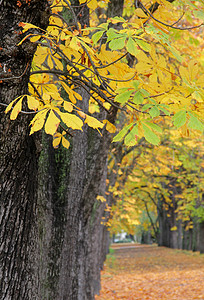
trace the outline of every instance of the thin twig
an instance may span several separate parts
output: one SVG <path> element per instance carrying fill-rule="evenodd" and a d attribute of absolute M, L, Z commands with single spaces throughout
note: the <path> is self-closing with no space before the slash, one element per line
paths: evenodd
<path fill-rule="evenodd" d="M 186 27 L 184 28 L 180 27 L 176 27 L 173 25 L 165 23 L 155 18 L 144 5 L 140 2 L 141 5 L 144 10 L 152 19 L 161 24 L 167 27 L 174 28 L 172 29 L 185 30 L 191 30 L 197 28 L 198 28 L 204 25 L 204 23 L 201 24 L 196 26 L 190 27 Z"/>
<path fill-rule="evenodd" d="M 33 111 L 29 112 L 21 110 L 19 113 L 28 114 L 35 114 L 43 110 L 42 108 L 41 110 L 37 111 Z M 0 103 L 1 106 L 8 107 L 9 104 Z M 13 110 L 13 107 L 12 108 Z"/>
<path fill-rule="evenodd" d="M 3 81 L 17 79 L 19 79 L 24 76 L 28 68 L 30 62 L 28 62 L 24 71 L 20 76 L 15 76 L 3 78 L 0 78 L 0 82 Z"/>

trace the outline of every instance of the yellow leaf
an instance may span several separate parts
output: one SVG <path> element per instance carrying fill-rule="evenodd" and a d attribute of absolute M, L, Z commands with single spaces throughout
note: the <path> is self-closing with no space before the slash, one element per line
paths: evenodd
<path fill-rule="evenodd" d="M 47 63 L 50 69 L 54 68 L 53 67 L 53 61 L 51 56 L 48 56 Z"/>
<path fill-rule="evenodd" d="M 104 202 L 106 202 L 106 199 L 102 196 L 98 195 L 96 199 L 99 201 Z"/>
<path fill-rule="evenodd" d="M 11 109 L 13 105 L 18 99 L 22 97 L 23 96 L 20 96 L 18 97 L 11 102 L 10 103 L 7 107 L 5 111 L 5 113 L 8 113 Z"/>
<path fill-rule="evenodd" d="M 56 131 L 59 125 L 60 121 L 59 119 L 55 114 L 53 110 L 50 110 L 50 111 L 49 115 L 45 124 L 45 131 L 47 134 L 54 135 L 54 134 Z"/>
<path fill-rule="evenodd" d="M 28 108 L 32 110 L 36 110 L 38 107 L 40 103 L 39 102 L 35 97 L 31 96 L 28 96 L 27 94 L 27 100 Z"/>
<path fill-rule="evenodd" d="M 68 7 L 67 2 L 68 2 L 70 6 L 71 4 L 72 3 L 68 0 L 66 0 L 66 2 L 62 0 L 61 1 L 63 6 Z"/>
<path fill-rule="evenodd" d="M 62 62 L 58 59 L 53 56 L 53 59 L 55 64 L 58 68 L 59 70 L 63 71 L 64 68 Z"/>
<path fill-rule="evenodd" d="M 43 110 L 37 113 L 30 123 L 31 127 L 32 126 L 30 131 L 30 135 L 34 133 L 35 132 L 39 131 L 43 127 L 45 120 L 46 115 L 48 111 L 48 109 L 43 109 Z"/>
<path fill-rule="evenodd" d="M 42 36 L 40 35 L 35 35 L 31 37 L 30 40 L 31 42 L 35 42 L 39 40 Z"/>
<path fill-rule="evenodd" d="M 116 127 L 111 123 L 107 120 L 103 120 L 103 123 L 106 124 L 106 130 L 110 132 L 111 133 L 115 133 L 116 129 Z"/>
<path fill-rule="evenodd" d="M 82 120 L 75 115 L 72 114 L 59 112 L 59 114 L 62 120 L 67 126 L 73 128 L 71 129 L 75 129 L 82 130 L 83 123 Z"/>
<path fill-rule="evenodd" d="M 69 101 L 64 101 L 64 109 L 69 112 L 72 112 L 73 108 L 73 107 L 72 103 L 68 102 Z"/>
<path fill-rule="evenodd" d="M 135 14 L 140 18 L 144 18 L 147 19 L 148 18 L 147 14 L 143 13 L 145 12 L 140 8 L 138 8 L 135 10 Z"/>
<path fill-rule="evenodd" d="M 61 84 L 67 93 L 68 93 L 70 101 L 74 104 L 76 103 L 76 98 L 74 97 L 74 93 L 75 93 L 66 83 L 62 81 Z"/>
<path fill-rule="evenodd" d="M 95 118 L 88 115 L 86 115 L 85 123 L 89 124 L 87 125 L 95 129 L 99 128 L 103 128 L 104 124 L 103 124 Z"/>
<path fill-rule="evenodd" d="M 78 114 L 83 118 L 87 117 L 86 116 L 86 114 L 85 113 L 81 111 L 77 111 Z"/>
<path fill-rule="evenodd" d="M 21 22 L 18 24 L 20 27 L 24 27 L 23 28 L 22 32 L 24 32 L 32 28 L 35 28 L 40 29 L 40 28 L 32 24 L 28 23 Z"/>
<path fill-rule="evenodd" d="M 42 64 L 45 60 L 48 54 L 48 49 L 45 47 L 41 47 L 39 45 L 35 53 L 34 59 L 35 63 L 36 61 L 38 65 L 42 65 Z"/>
<path fill-rule="evenodd" d="M 55 149 L 58 148 L 59 145 L 61 141 L 62 136 L 61 133 L 55 133 L 53 136 L 53 146 Z"/>
<path fill-rule="evenodd" d="M 67 139 L 62 136 L 62 145 L 66 148 L 68 149 L 70 145 L 70 143 Z"/>
<path fill-rule="evenodd" d="M 71 40 L 70 44 L 69 45 L 70 47 L 78 51 L 80 48 L 80 43 L 77 37 L 75 35 Z"/>
<path fill-rule="evenodd" d="M 24 97 L 25 96 L 21 97 L 19 101 L 17 102 L 12 111 L 10 117 L 11 120 L 15 120 L 17 117 L 22 108 L 22 101 Z"/>
<path fill-rule="evenodd" d="M 180 65 L 179 71 L 181 76 L 184 81 L 189 79 L 189 75 L 188 71 L 185 67 L 181 66 Z"/>
<path fill-rule="evenodd" d="M 177 226 L 173 226 L 171 229 L 171 231 L 176 231 L 177 230 Z"/>
<path fill-rule="evenodd" d="M 74 96 L 79 100 L 82 100 L 82 96 L 76 92 L 74 90 L 73 92 Z"/>
<path fill-rule="evenodd" d="M 90 9 L 95 10 L 97 8 L 98 4 L 97 5 L 97 0 L 90 0 L 92 1 L 88 1 L 87 4 L 87 5 Z"/>
<path fill-rule="evenodd" d="M 60 27 L 63 27 L 63 22 L 57 15 L 55 16 L 52 15 L 49 20 L 49 24 L 56 25 Z"/>

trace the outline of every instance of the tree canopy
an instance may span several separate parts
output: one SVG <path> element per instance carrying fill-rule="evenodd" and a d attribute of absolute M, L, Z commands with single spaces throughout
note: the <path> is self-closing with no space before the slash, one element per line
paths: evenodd
<path fill-rule="evenodd" d="M 160 144 L 162 129 L 166 126 L 177 128 L 176 134 L 184 136 L 196 136 L 204 131 L 203 117 L 203 95 L 204 75 L 202 74 L 203 62 L 202 45 L 203 1 L 138 1 L 134 4 L 130 1 L 125 1 L 123 17 L 105 18 L 104 14 L 100 14 L 107 6 L 108 1 L 79 1 L 81 11 L 87 4 L 92 14 L 90 26 L 84 26 L 68 0 L 53 0 L 51 4 L 52 13 L 48 28 L 44 31 L 33 24 L 19 22 L 19 33 L 22 37 L 19 47 L 28 40 L 38 45 L 33 62 L 30 78 L 29 95 L 23 95 L 13 100 L 6 109 L 6 113 L 11 112 L 10 118 L 15 120 L 22 109 L 22 104 L 25 100 L 29 109 L 33 111 L 34 116 L 30 124 L 32 134 L 44 128 L 46 133 L 53 136 L 53 144 L 56 148 L 62 140 L 64 147 L 69 148 L 67 136 L 72 135 L 72 130 L 82 130 L 85 123 L 99 131 L 105 126 L 107 130 L 114 133 L 117 128 L 106 119 L 99 121 L 96 115 L 101 110 L 110 111 L 113 106 L 125 114 L 125 120 L 117 127 L 119 131 L 112 141 L 116 142 L 124 139 L 125 146 L 135 146 L 142 137 L 154 145 Z M 78 103 L 83 100 L 79 91 L 80 87 L 90 94 L 89 111 L 84 111 L 79 107 Z M 65 15 L 67 10 L 71 13 L 72 25 L 66 21 Z M 62 98 L 62 91 L 66 92 L 67 98 Z"/>

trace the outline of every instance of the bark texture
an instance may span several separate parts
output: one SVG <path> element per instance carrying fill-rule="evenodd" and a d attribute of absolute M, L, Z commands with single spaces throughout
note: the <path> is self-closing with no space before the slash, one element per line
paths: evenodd
<path fill-rule="evenodd" d="M 71 146 L 68 151 L 60 149 L 54 151 L 50 146 L 50 141 L 46 142 L 41 158 L 39 182 L 40 186 L 39 195 L 39 201 L 40 205 L 42 249 L 41 254 L 43 264 L 40 275 L 42 284 L 41 291 L 42 298 L 48 300 L 76 300 L 85 299 L 90 300 L 94 299 L 94 295 L 100 291 L 100 272 L 107 252 L 107 230 L 101 223 L 101 219 L 104 214 L 105 204 L 96 200 L 97 195 L 106 196 L 107 157 L 111 139 L 111 135 L 103 129 L 102 136 L 96 131 L 84 125 L 83 132 L 75 132 L 73 139 L 70 140 Z M 76 14 L 83 26 L 88 20 L 89 13 L 87 9 L 78 7 L 78 1 L 71 1 Z M 82 94 L 83 102 L 77 104 L 83 111 L 88 112 L 89 94 L 81 89 L 78 92 Z M 116 115 L 116 110 L 112 109 L 109 115 L 104 112 L 97 115 L 98 120 L 107 118 L 110 122 L 114 122 Z M 64 16 L 67 18 L 73 22 L 72 16 Z"/>
<path fill-rule="evenodd" d="M 16 46 L 22 38 L 20 31 L 19 22 L 30 22 L 44 28 L 48 20 L 47 15 L 47 1 L 43 0 L 39 1 L 35 0 L 30 2 L 26 1 L 21 1 L 21 5 L 17 6 L 17 1 L 1 1 L 0 8 L 0 108 L 0 213 L 0 300 L 33 299 L 38 299 L 39 292 L 38 281 L 38 255 L 36 221 L 36 193 L 37 163 L 39 151 L 38 146 L 38 140 L 29 136 L 29 125 L 30 119 L 29 115 L 21 115 L 14 121 L 10 121 L 8 116 L 4 112 L 7 105 L 18 96 L 27 93 L 30 66 L 33 55 L 35 51 L 35 46 L 31 45 L 28 41 L 20 46 Z"/>

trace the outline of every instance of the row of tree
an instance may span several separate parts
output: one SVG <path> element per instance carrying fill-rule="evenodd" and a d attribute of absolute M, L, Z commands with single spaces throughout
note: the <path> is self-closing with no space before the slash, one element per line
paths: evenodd
<path fill-rule="evenodd" d="M 204 233 L 203 229 L 204 219 L 203 194 L 204 179 L 203 158 L 203 142 L 201 138 L 178 138 L 174 131 L 170 134 L 165 135 L 159 147 L 150 146 L 143 139 L 139 142 L 137 147 L 131 148 L 128 154 L 122 146 L 119 158 L 114 154 L 116 150 L 114 147 L 110 159 L 110 178 L 116 167 L 115 163 L 117 159 L 117 179 L 115 185 L 110 188 L 116 203 L 112 208 L 112 216 L 108 223 L 111 232 L 116 233 L 122 230 L 133 235 L 139 235 L 142 242 L 150 242 L 149 233 L 152 237 L 159 245 L 174 248 L 180 248 L 203 252 L 204 250 Z"/>

